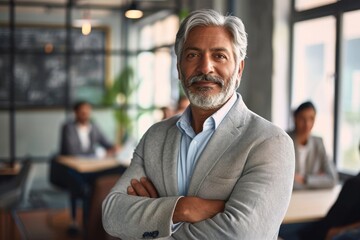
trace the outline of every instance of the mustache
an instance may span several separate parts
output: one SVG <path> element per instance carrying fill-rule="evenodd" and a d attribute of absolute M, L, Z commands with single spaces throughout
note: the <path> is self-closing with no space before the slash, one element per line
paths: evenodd
<path fill-rule="evenodd" d="M 200 74 L 202 75 L 195 76 L 190 78 L 188 85 L 188 87 L 195 83 L 202 81 L 206 81 L 218 84 L 219 85 L 222 87 L 224 86 L 224 80 L 222 78 L 215 76 L 213 76 L 205 74 Z"/>

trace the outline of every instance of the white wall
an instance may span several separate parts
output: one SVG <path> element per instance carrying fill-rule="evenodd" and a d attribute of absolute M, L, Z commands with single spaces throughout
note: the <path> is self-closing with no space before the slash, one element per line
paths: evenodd
<path fill-rule="evenodd" d="M 58 131 L 60 124 L 64 121 L 65 117 L 64 111 L 40 111 L 32 110 L 30 111 L 18 111 L 16 114 L 15 134 L 16 144 L 16 156 L 48 156 L 52 153 L 54 153 L 57 151 L 58 141 Z"/>
<path fill-rule="evenodd" d="M 16 157 L 32 156 L 45 157 L 53 153 L 57 150 L 58 142 L 58 129 L 61 122 L 65 120 L 65 115 L 64 111 L 56 110 L 25 110 L 21 111 L 17 111 L 15 115 L 15 123 Z M 1 111 L 0 116 L 0 132 L 2 133 L 0 139 L 0 158 L 9 158 L 10 153 L 9 150 L 10 141 L 9 124 L 9 113 Z"/>

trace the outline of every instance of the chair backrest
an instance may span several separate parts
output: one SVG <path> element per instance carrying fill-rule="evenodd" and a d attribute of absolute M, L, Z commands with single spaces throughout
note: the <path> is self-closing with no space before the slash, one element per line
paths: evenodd
<path fill-rule="evenodd" d="M 32 163 L 30 159 L 26 159 L 23 163 L 20 171 L 18 175 L 17 175 L 7 183 L 0 186 L 0 208 L 5 209 L 10 209 L 15 207 L 22 201 L 24 196 L 26 183 L 29 173 L 31 169 Z"/>

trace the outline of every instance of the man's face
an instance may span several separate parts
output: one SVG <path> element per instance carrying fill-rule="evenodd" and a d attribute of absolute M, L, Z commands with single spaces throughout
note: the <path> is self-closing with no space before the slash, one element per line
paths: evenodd
<path fill-rule="evenodd" d="M 90 105 L 88 104 L 83 104 L 77 109 L 75 113 L 76 119 L 76 121 L 82 124 L 86 124 L 89 120 L 91 115 L 91 111 L 92 109 Z"/>
<path fill-rule="evenodd" d="M 196 27 L 190 31 L 186 40 L 180 62 L 178 65 L 179 76 L 185 92 L 192 104 L 201 108 L 208 109 L 213 109 L 221 106 L 227 101 L 236 90 L 239 84 L 244 65 L 243 61 L 236 67 L 235 57 L 233 53 L 232 40 L 230 33 L 225 29 L 221 27 Z"/>
<path fill-rule="evenodd" d="M 314 125 L 316 113 L 315 112 L 312 108 L 307 108 L 297 113 L 297 115 L 295 117 L 295 127 L 296 131 L 298 134 L 302 134 L 309 135 Z"/>

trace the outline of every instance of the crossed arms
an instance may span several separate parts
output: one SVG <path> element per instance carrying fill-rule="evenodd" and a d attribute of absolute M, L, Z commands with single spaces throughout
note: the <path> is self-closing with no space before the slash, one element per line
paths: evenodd
<path fill-rule="evenodd" d="M 224 211 L 225 201 L 221 200 L 210 200 L 197 197 L 183 197 L 178 200 L 176 205 L 172 219 L 173 223 L 184 222 L 194 223 L 211 218 L 217 214 Z M 142 177 L 139 182 L 136 178 L 131 180 L 130 185 L 127 189 L 127 193 L 133 196 L 137 196 L 153 198 L 157 198 L 159 197 L 156 189 L 150 180 L 146 177 Z"/>
<path fill-rule="evenodd" d="M 222 160 L 215 166 L 211 168 L 211 172 L 205 176 L 203 181 L 196 192 L 192 191 L 188 196 L 178 196 L 176 186 L 177 178 L 173 168 L 164 168 L 161 161 L 156 162 L 144 161 L 142 156 L 152 154 L 158 154 L 161 150 L 150 148 L 143 150 L 143 141 L 134 154 L 131 165 L 119 180 L 103 203 L 103 226 L 110 235 L 126 239 L 136 239 L 143 238 L 145 233 L 153 233 L 158 237 L 166 239 L 276 239 L 278 228 L 285 214 L 291 194 L 294 171 L 294 161 L 293 144 L 285 137 L 274 137 L 266 140 L 256 147 L 250 156 L 242 149 L 237 146 L 238 152 L 233 155 L 223 156 Z M 172 223 L 178 223 L 183 223 L 172 233 Z M 244 170 L 236 169 L 246 163 Z M 221 174 L 221 178 L 212 173 L 216 171 Z M 231 166 L 230 170 L 224 170 L 226 165 Z M 235 176 L 238 172 L 242 173 L 240 177 Z"/>

